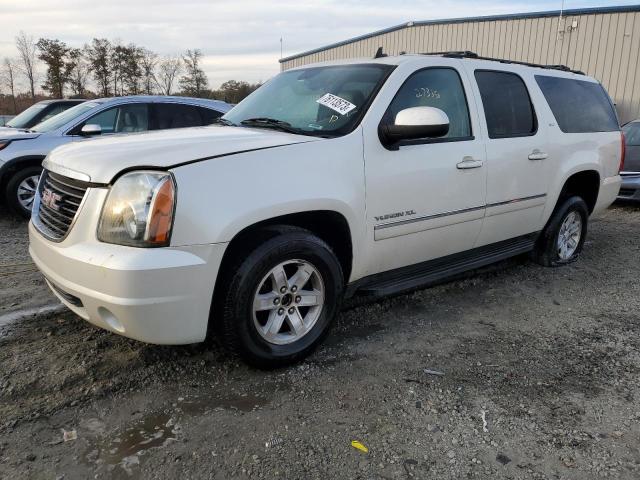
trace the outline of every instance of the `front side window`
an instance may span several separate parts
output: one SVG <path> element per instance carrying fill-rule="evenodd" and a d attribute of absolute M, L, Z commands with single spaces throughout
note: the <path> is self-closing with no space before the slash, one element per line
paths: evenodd
<path fill-rule="evenodd" d="M 471 126 L 467 102 L 463 86 L 458 73 L 453 68 L 427 68 L 411 75 L 401 87 L 391 103 L 382 122 L 393 122 L 400 111 L 408 108 L 424 106 L 437 108 L 445 112 L 449 118 L 450 126 L 447 134 L 437 139 L 471 139 Z"/>
<path fill-rule="evenodd" d="M 148 104 L 127 104 L 102 111 L 85 121 L 82 125 L 93 124 L 100 125 L 103 134 L 120 133 L 128 133 L 148 131 Z"/>
<path fill-rule="evenodd" d="M 374 64 L 354 64 L 346 65 L 308 68 L 283 72 L 275 77 L 250 95 L 222 117 L 226 121 L 240 126 L 288 129 L 294 133 L 323 136 L 339 136 L 350 132 L 356 127 L 380 87 L 394 67 L 390 65 Z"/>
<path fill-rule="evenodd" d="M 487 124 L 489 138 L 503 138 L 532 135 L 537 131 L 537 122 L 528 91 L 523 80 L 518 75 L 507 72 L 476 70 L 475 77 L 479 88 Z"/>
<path fill-rule="evenodd" d="M 618 120 L 612 104 L 602 86 L 598 83 L 575 79 L 536 75 L 535 78 L 561 130 L 566 133 L 584 133 L 614 131 L 619 131 Z"/>

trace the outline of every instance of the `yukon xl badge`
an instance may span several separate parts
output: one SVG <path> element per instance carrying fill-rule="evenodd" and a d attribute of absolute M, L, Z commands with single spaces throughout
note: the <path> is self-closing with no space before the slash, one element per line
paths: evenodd
<path fill-rule="evenodd" d="M 375 220 L 379 222 L 382 221 L 395 218 L 406 216 L 411 216 L 416 214 L 417 213 L 413 210 L 405 210 L 407 211 L 400 212 L 396 212 L 379 216 L 374 216 Z"/>
<path fill-rule="evenodd" d="M 44 188 L 43 191 L 41 201 L 42 204 L 53 210 L 58 211 L 60 207 L 59 208 L 58 202 L 62 199 L 61 195 L 53 192 L 47 188 Z"/>

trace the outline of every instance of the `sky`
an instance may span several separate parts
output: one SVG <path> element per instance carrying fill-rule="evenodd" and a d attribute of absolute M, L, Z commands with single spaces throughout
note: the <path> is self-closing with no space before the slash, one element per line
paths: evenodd
<path fill-rule="evenodd" d="M 535 0 L 295 0 L 109 0 L 94 2 L 83 0 L 0 0 L 0 58 L 16 56 L 14 38 L 21 30 L 35 37 L 57 38 L 74 47 L 80 47 L 94 37 L 118 39 L 124 43 L 134 42 L 162 55 L 176 55 L 189 48 L 199 48 L 205 55 L 203 67 L 213 88 L 230 79 L 254 82 L 267 80 L 279 72 L 280 42 L 282 37 L 284 57 L 412 20 L 424 20 L 560 9 L 562 1 Z M 565 9 L 588 7 L 636 4 L 638 0 L 593 1 L 565 0 Z"/>

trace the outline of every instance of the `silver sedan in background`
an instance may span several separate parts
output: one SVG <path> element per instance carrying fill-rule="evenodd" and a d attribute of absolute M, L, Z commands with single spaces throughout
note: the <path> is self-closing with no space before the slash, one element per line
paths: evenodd
<path fill-rule="evenodd" d="M 144 131 L 208 125 L 231 109 L 231 105 L 221 101 L 183 97 L 157 96 L 129 96 L 91 100 L 75 106 L 27 130 L 3 129 L 0 133 L 0 191 L 2 199 L 9 209 L 24 217 L 29 217 L 39 176 L 42 169 L 41 164 L 46 155 L 57 146 L 71 142 L 82 141 L 96 136 L 131 133 Z"/>

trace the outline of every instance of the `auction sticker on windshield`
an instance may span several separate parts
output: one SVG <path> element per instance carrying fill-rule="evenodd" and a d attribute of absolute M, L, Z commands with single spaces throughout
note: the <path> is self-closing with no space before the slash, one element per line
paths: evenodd
<path fill-rule="evenodd" d="M 348 113 L 357 106 L 344 99 L 335 95 L 326 92 L 326 94 L 316 101 L 316 102 L 333 110 L 343 115 Z"/>

